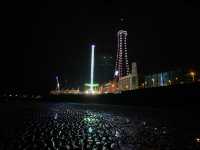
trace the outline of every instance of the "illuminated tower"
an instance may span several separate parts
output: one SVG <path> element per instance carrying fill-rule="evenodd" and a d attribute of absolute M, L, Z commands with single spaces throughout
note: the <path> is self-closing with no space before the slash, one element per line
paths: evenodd
<path fill-rule="evenodd" d="M 86 82 L 85 86 L 89 87 L 89 90 L 86 91 L 87 94 L 95 94 L 96 90 L 93 88 L 100 86 L 98 84 L 94 84 L 94 53 L 95 45 L 92 45 L 91 48 L 91 63 L 90 78 L 90 83 L 89 84 L 87 83 Z"/>
<path fill-rule="evenodd" d="M 93 83 L 94 79 L 94 51 L 95 45 L 92 45 L 91 56 L 91 76 L 90 87 L 90 91 L 93 92 L 93 88 L 94 82 Z"/>
<path fill-rule="evenodd" d="M 119 30 L 117 34 L 118 45 L 117 48 L 117 53 L 115 69 L 115 78 L 119 79 L 120 78 L 129 74 L 129 66 L 128 62 L 127 47 L 127 31 L 123 30 Z"/>

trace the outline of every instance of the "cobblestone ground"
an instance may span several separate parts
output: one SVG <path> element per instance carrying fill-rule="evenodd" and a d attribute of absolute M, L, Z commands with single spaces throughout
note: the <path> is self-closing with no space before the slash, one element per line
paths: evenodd
<path fill-rule="evenodd" d="M 63 149 L 80 149 L 103 150 L 113 149 L 116 150 L 139 150 L 146 149 L 163 150 L 174 149 L 174 145 L 172 141 L 170 131 L 167 126 L 168 125 L 162 123 L 161 121 L 149 119 L 145 119 L 145 116 L 141 116 L 137 114 L 132 114 L 126 115 L 122 110 L 114 111 L 105 108 L 105 110 L 100 109 L 96 109 L 96 105 L 88 107 L 84 105 L 80 105 L 59 103 L 55 104 L 48 104 L 48 109 L 44 111 L 34 112 L 31 119 L 30 118 L 24 121 L 24 128 L 19 130 L 17 135 L 9 143 L 6 147 L 9 149 L 18 149 L 22 150 L 35 149 L 58 150 Z"/>

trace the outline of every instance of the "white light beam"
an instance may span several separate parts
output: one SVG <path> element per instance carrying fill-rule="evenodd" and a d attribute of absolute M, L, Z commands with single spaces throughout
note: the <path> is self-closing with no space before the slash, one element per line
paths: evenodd
<path fill-rule="evenodd" d="M 92 45 L 91 58 L 91 80 L 90 87 L 90 91 L 93 92 L 93 88 L 94 76 L 94 51 L 95 45 Z"/>

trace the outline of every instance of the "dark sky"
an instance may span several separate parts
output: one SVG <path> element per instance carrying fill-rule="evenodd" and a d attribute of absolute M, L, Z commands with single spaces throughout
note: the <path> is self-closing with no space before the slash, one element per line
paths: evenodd
<path fill-rule="evenodd" d="M 66 80 L 69 84 L 73 83 L 79 85 L 89 80 L 89 69 L 90 45 L 94 43 L 96 46 L 96 56 L 106 53 L 115 57 L 116 53 L 117 38 L 116 36 L 117 32 L 120 28 L 120 18 L 124 18 L 124 29 L 128 31 L 128 48 L 129 62 L 134 61 L 138 62 L 138 69 L 141 74 L 156 71 L 165 70 L 176 67 L 188 65 L 200 65 L 198 52 L 200 49 L 200 24 L 199 19 L 200 13 L 199 4 L 185 1 L 169 3 L 165 2 L 146 2 L 118 2 L 110 0 L 111 1 L 80 2 L 75 0 L 73 3 L 66 1 L 62 2 L 52 1 L 34 2 L 23 2 L 5 3 L 1 19 L 2 24 L 1 31 L 2 29 L 1 60 L 1 88 L 19 88 L 46 91 L 55 87 L 55 76 L 59 75 L 62 80 Z"/>

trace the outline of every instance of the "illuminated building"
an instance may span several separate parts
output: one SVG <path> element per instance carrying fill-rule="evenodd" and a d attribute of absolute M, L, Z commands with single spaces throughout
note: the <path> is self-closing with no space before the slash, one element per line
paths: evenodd
<path fill-rule="evenodd" d="M 145 76 L 145 88 L 157 87 L 171 85 L 171 82 L 174 80 L 175 76 L 175 72 L 171 71 L 169 72 L 165 72 L 157 73 Z"/>
<path fill-rule="evenodd" d="M 132 73 L 131 71 L 132 79 L 132 87 L 133 91 L 134 89 L 138 89 L 139 83 L 138 73 L 137 66 L 137 65 L 134 61 L 132 64 Z"/>
<path fill-rule="evenodd" d="M 130 73 L 129 75 L 121 77 L 118 82 L 118 86 L 120 91 L 122 91 L 131 90 L 132 88 L 132 76 Z"/>
<path fill-rule="evenodd" d="M 80 94 L 80 92 L 79 88 L 75 89 L 71 88 L 73 89 L 65 89 L 63 92 L 63 94 Z"/>
<path fill-rule="evenodd" d="M 122 91 L 133 90 L 138 89 L 138 76 L 137 67 L 135 62 L 133 62 L 132 65 L 132 69 L 131 73 L 126 76 L 124 76 L 120 78 L 119 77 L 118 83 L 118 87 L 120 91 Z"/>
<path fill-rule="evenodd" d="M 194 71 L 189 71 L 191 70 L 187 68 L 181 68 L 183 69 L 178 69 L 166 72 L 160 72 L 152 74 L 146 75 L 145 76 L 145 88 L 150 88 L 154 87 L 167 86 L 171 85 L 178 84 L 190 83 L 195 81 L 195 75 L 199 73 Z"/>
<path fill-rule="evenodd" d="M 127 31 L 123 30 L 119 30 L 117 34 L 118 45 L 117 48 L 118 48 L 117 51 L 117 55 L 116 59 L 115 70 L 114 77 L 118 79 L 124 76 L 127 76 L 129 73 L 128 54 L 127 56 Z"/>
<path fill-rule="evenodd" d="M 100 93 L 103 93 L 101 94 L 106 93 L 117 93 L 118 91 L 118 86 L 116 81 L 114 80 L 112 81 L 111 81 L 101 86 L 100 91 Z"/>

